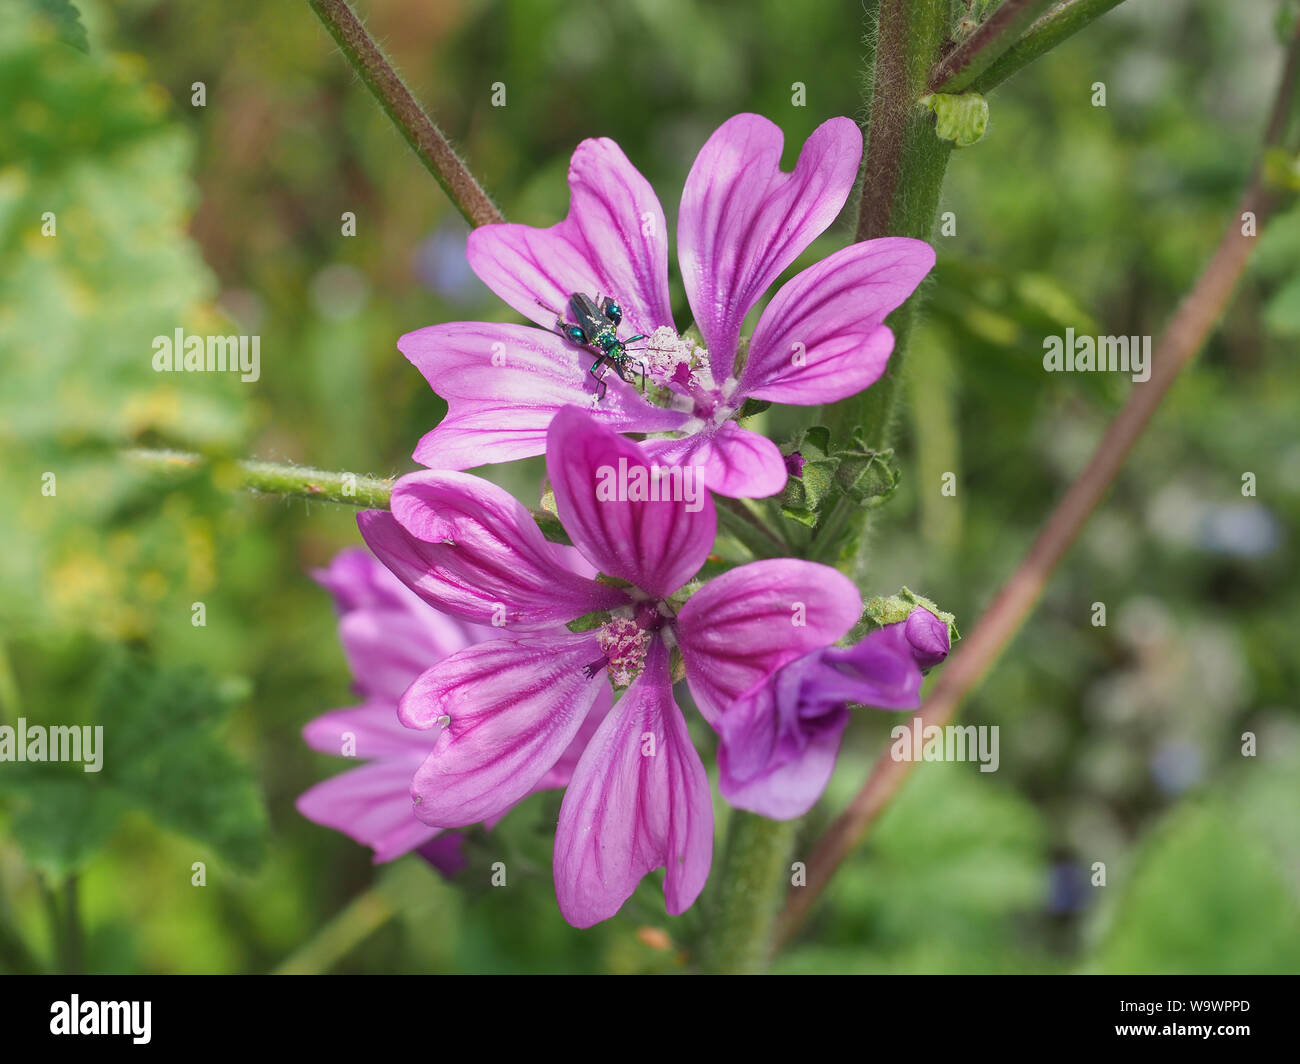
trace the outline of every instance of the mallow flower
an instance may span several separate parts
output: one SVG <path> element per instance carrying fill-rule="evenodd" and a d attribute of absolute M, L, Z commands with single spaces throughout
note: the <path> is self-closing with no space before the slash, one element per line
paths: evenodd
<path fill-rule="evenodd" d="M 923 672 L 945 658 L 949 648 L 949 626 L 929 610 L 918 606 L 904 620 L 872 631 L 853 647 L 821 647 L 785 665 L 735 701 L 721 719 L 718 758 L 720 791 L 730 804 L 777 820 L 791 819 L 804 815 L 822 795 L 832 773 L 849 716 L 850 703 L 887 710 L 917 709 Z"/>
<path fill-rule="evenodd" d="M 574 926 L 585 927 L 614 915 L 648 872 L 663 867 L 667 912 L 680 914 L 695 901 L 706 881 L 712 859 L 713 819 L 708 780 L 672 691 L 676 661 L 703 716 L 715 729 L 731 702 L 792 661 L 841 638 L 859 618 L 862 603 L 852 582 L 830 567 L 793 559 L 762 560 L 734 568 L 692 590 L 687 586 L 709 556 L 717 530 L 714 502 L 707 492 L 690 504 L 673 472 L 657 465 L 642 446 L 605 426 L 584 409 L 566 406 L 555 416 L 546 436 L 546 462 L 559 519 L 592 575 L 563 563 L 562 548 L 544 539 L 528 510 L 501 488 L 461 471 L 424 471 L 403 476 L 393 488 L 390 511 L 364 511 L 357 519 L 368 546 L 404 583 L 437 609 L 472 625 L 502 619 L 509 630 L 502 638 L 464 648 L 422 673 L 398 704 L 403 723 L 430 731 L 431 752 L 415 774 L 411 790 L 417 818 L 434 827 L 455 827 L 493 817 L 533 787 L 570 745 L 608 684 L 627 688 L 586 745 L 565 791 L 555 837 L 554 876 L 560 912 Z M 553 627 L 581 620 L 581 631 Z"/>
<path fill-rule="evenodd" d="M 406 728 L 398 719 L 397 706 L 403 692 L 429 666 L 464 648 L 498 636 L 498 630 L 466 623 L 432 609 L 364 549 L 350 547 L 312 576 L 332 594 L 339 613 L 339 636 L 362 704 L 329 712 L 309 722 L 302 732 L 307 745 L 318 752 L 359 759 L 365 763 L 313 786 L 299 797 L 296 808 L 308 819 L 341 832 L 373 850 L 376 864 L 415 851 L 448 876 L 461 867 L 460 832 L 446 833 L 415 818 L 409 798 L 412 778 L 434 745 L 428 732 Z M 561 787 L 568 782 L 580 751 L 613 702 L 608 692 L 601 692 L 587 723 L 549 772 L 538 778 L 535 790 Z"/>
<path fill-rule="evenodd" d="M 740 114 L 728 120 L 705 142 L 686 179 L 676 225 L 680 271 L 700 342 L 678 335 L 669 300 L 667 223 L 657 195 L 615 142 L 606 138 L 583 140 L 572 156 L 568 178 L 572 198 L 566 219 L 546 229 L 508 223 L 482 226 L 468 236 L 467 261 L 481 280 L 517 312 L 540 327 L 458 321 L 405 334 L 397 345 L 448 403 L 448 414 L 418 445 L 413 458 L 427 467 L 456 470 L 542 454 L 551 417 L 566 404 L 588 407 L 599 422 L 615 431 L 650 434 L 644 453 L 662 464 L 703 467 L 710 490 L 731 497 L 765 497 L 781 491 L 788 473 L 776 444 L 736 422 L 747 399 L 802 405 L 828 404 L 856 394 L 880 378 L 895 342 L 883 319 L 909 296 L 934 264 L 934 250 L 923 241 L 893 237 L 854 243 L 795 275 L 770 298 L 742 352 L 741 325 L 785 269 L 836 219 L 856 180 L 863 142 L 855 122 L 841 116 L 822 123 L 806 141 L 792 173 L 779 169 L 784 137 L 778 126 L 756 114 Z M 648 337 L 630 350 L 643 364 L 652 395 L 607 370 L 604 397 L 592 376 L 593 352 L 554 331 L 574 293 L 617 302 L 620 338 Z"/>

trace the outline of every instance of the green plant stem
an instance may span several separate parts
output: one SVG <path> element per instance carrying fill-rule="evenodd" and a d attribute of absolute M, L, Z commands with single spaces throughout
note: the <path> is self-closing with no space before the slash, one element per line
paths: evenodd
<path fill-rule="evenodd" d="M 309 5 L 325 26 L 359 76 L 416 154 L 471 226 L 503 222 L 504 217 L 450 145 L 445 136 L 412 95 L 400 76 L 345 0 L 308 0 Z"/>
<path fill-rule="evenodd" d="M 788 863 L 797 821 L 775 821 L 739 809 L 732 812 L 722 861 L 711 873 L 708 930 L 699 965 L 706 972 L 748 974 L 764 970 L 771 954 L 773 922 L 789 879 Z"/>
<path fill-rule="evenodd" d="M 332 502 L 359 508 L 388 509 L 393 481 L 338 471 L 326 471 L 310 467 L 256 460 L 233 460 L 224 464 L 236 471 L 235 479 L 237 487 L 256 493 Z M 203 456 L 187 452 L 135 449 L 126 452 L 125 456 L 130 463 L 153 472 L 175 475 L 202 467 L 207 461 Z M 218 476 L 221 471 L 222 460 L 217 460 Z"/>
<path fill-rule="evenodd" d="M 290 975 L 321 974 L 330 971 L 339 961 L 391 919 L 397 910 L 379 885 L 357 895 L 348 905 L 312 936 L 308 942 L 284 961 L 272 974 Z"/>
<path fill-rule="evenodd" d="M 868 17 L 877 16 L 877 26 L 868 26 L 868 39 L 875 39 L 877 48 L 866 64 L 872 73 L 871 98 L 864 134 L 866 138 L 856 239 L 860 241 L 886 236 L 904 236 L 927 240 L 932 235 L 942 183 L 953 144 L 935 136 L 933 114 L 918 101 L 926 94 L 931 70 L 951 30 L 947 0 L 880 0 L 868 7 Z M 870 389 L 823 410 L 823 422 L 845 439 L 857 428 L 864 430 L 866 447 L 885 450 L 892 440 L 897 396 L 909 338 L 923 293 L 919 290 L 889 318 L 896 342 L 884 374 Z"/>
<path fill-rule="evenodd" d="M 789 543 L 774 529 L 766 525 L 743 500 L 715 496 L 719 523 L 738 540 L 758 559 L 788 556 L 792 552 Z"/>
<path fill-rule="evenodd" d="M 986 93 L 1040 56 L 1049 51 L 1118 5 L 1123 0 L 1074 0 L 1044 15 L 1031 25 L 1022 38 L 983 71 L 969 86 L 971 91 Z"/>
<path fill-rule="evenodd" d="M 932 91 L 944 93 L 959 93 L 966 90 L 985 70 L 1018 41 L 1021 34 L 1057 0 L 1004 0 L 1001 4 L 966 40 L 946 54 L 931 72 L 929 81 Z"/>
<path fill-rule="evenodd" d="M 252 460 L 208 459 L 199 454 L 166 450 L 133 449 L 123 452 L 126 460 L 139 468 L 165 475 L 176 476 L 197 470 L 212 462 L 216 480 L 255 494 L 329 502 L 361 509 L 388 509 L 394 481 L 341 471 L 331 471 L 291 464 Z M 530 514 L 546 537 L 554 542 L 569 543 L 569 538 L 557 516 L 549 511 L 532 508 Z M 229 477 L 224 476 L 227 469 L 234 473 Z"/>
<path fill-rule="evenodd" d="M 64 960 L 63 971 L 67 974 L 81 974 L 84 965 L 83 952 L 83 935 L 80 912 L 79 880 L 76 874 L 71 874 L 65 882 L 63 891 L 64 899 Z"/>

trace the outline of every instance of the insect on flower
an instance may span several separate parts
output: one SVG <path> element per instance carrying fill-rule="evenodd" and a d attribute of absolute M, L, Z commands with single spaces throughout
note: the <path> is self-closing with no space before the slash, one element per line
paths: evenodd
<path fill-rule="evenodd" d="M 610 366 L 625 383 L 635 383 L 629 375 L 635 364 L 641 368 L 641 389 L 645 391 L 645 365 L 634 361 L 627 348 L 628 344 L 648 338 L 642 333 L 621 341 L 617 338 L 617 330 L 622 321 L 623 312 L 619 303 L 613 297 L 599 297 L 595 300 L 581 293 L 572 293 L 569 298 L 569 310 L 574 320 L 568 322 L 558 311 L 555 328 L 564 338 L 598 355 L 588 372 L 596 380 L 598 387 L 595 403 L 599 403 L 605 396 L 607 386 L 603 378 Z M 551 310 L 539 301 L 539 305 Z"/>

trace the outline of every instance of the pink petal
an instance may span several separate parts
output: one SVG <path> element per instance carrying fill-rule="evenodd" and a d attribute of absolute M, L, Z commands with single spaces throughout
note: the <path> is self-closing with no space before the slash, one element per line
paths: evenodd
<path fill-rule="evenodd" d="M 547 328 L 554 327 L 557 312 L 567 313 L 568 298 L 574 293 L 617 297 L 624 311 L 624 326 L 619 335 L 650 334 L 659 325 L 673 326 L 668 291 L 666 224 L 662 208 L 650 185 L 611 139 L 584 140 L 574 152 L 568 173 L 572 204 L 565 220 L 545 230 L 511 223 L 482 226 L 469 234 L 467 258 L 478 277 L 519 313 Z"/>
<path fill-rule="evenodd" d="M 574 927 L 588 927 L 615 914 L 648 872 L 666 866 L 664 888 L 668 913 L 677 915 L 689 908 L 703 888 L 711 865 L 713 826 L 712 806 L 706 774 L 670 688 L 667 649 L 656 639 L 647 658 L 646 668 L 604 721 L 581 758 L 564 798 L 556 834 L 554 868 L 557 897 L 562 915 Z"/>
<path fill-rule="evenodd" d="M 448 828 L 484 821 L 504 811 L 534 789 L 574 740 L 600 689 L 607 686 L 603 671 L 588 677 L 583 667 L 604 657 L 595 634 L 565 634 L 521 641 L 503 640 L 472 646 L 428 670 L 408 689 L 399 706 L 399 717 L 408 727 L 439 730 L 433 750 L 419 768 L 410 787 L 418 818 L 426 823 Z"/>
<path fill-rule="evenodd" d="M 411 778 L 419 761 L 418 756 L 414 758 L 379 761 L 356 768 L 317 784 L 298 798 L 296 807 L 303 816 L 315 822 L 342 832 L 356 841 L 373 849 L 375 862 L 389 861 L 421 846 L 437 835 L 440 829 L 421 823 L 413 814 L 409 790 Z"/>
<path fill-rule="evenodd" d="M 416 676 L 440 659 L 476 641 L 469 633 L 466 626 L 432 609 L 413 595 L 410 601 L 419 612 L 409 609 L 363 609 L 346 614 L 339 620 L 339 636 L 358 690 L 368 698 L 383 699 L 393 706 Z"/>
<path fill-rule="evenodd" d="M 702 432 L 676 439 L 653 439 L 642 442 L 642 450 L 656 462 L 683 467 L 690 465 L 703 467 L 706 484 L 712 492 L 734 498 L 757 498 L 770 496 L 782 490 L 787 480 L 785 461 L 776 445 L 771 440 L 728 421 L 710 432 Z"/>
<path fill-rule="evenodd" d="M 556 763 L 539 781 L 533 791 L 561 789 L 567 786 L 582 755 L 597 730 L 614 705 L 613 692 L 608 684 L 600 684 L 597 689 L 595 700 L 574 738 Z"/>
<path fill-rule="evenodd" d="M 858 590 L 845 575 L 827 566 L 795 559 L 773 559 L 749 563 L 715 577 L 689 598 L 678 615 L 676 627 L 689 685 L 703 716 L 716 728 L 723 712 L 735 701 L 787 663 L 843 637 L 858 620 L 862 609 Z"/>
<path fill-rule="evenodd" d="M 455 472 L 423 472 L 400 478 L 391 496 L 392 513 L 368 510 L 358 515 L 358 524 L 370 549 L 408 586 L 433 606 L 462 619 L 501 630 L 564 623 L 592 611 L 611 608 L 627 601 L 622 592 L 580 575 L 559 560 L 572 550 L 547 542 L 526 509 L 501 488 L 467 474 Z"/>
<path fill-rule="evenodd" d="M 606 394 L 596 403 L 597 385 L 589 373 L 595 356 L 546 331 L 522 325 L 458 322 L 429 327 L 402 336 L 397 347 L 419 369 L 435 392 L 448 401 L 448 413 L 441 423 L 423 437 L 413 455 L 417 462 L 435 468 L 456 470 L 543 454 L 548 423 L 558 409 L 571 404 L 589 407 L 594 417 L 620 431 L 654 432 L 671 430 L 687 419 L 686 413 L 659 408 L 643 400 L 636 386 L 625 383 L 612 372 L 605 373 Z"/>
<path fill-rule="evenodd" d="M 676 493 L 669 482 L 660 483 L 658 493 L 670 496 L 660 501 L 632 501 L 638 475 L 648 483 L 652 463 L 637 444 L 597 424 L 586 411 L 570 406 L 555 416 L 548 435 L 547 467 L 560 519 L 575 545 L 604 573 L 627 580 L 654 597 L 665 597 L 686 583 L 698 570 L 710 552 L 716 534 L 716 511 L 698 470 L 692 466 L 677 467 Z"/>
<path fill-rule="evenodd" d="M 864 389 L 881 376 L 893 346 L 893 335 L 881 322 L 908 297 L 934 265 L 935 251 L 924 241 L 891 237 L 862 242 L 844 248 L 795 276 L 777 292 L 764 311 L 753 333 L 739 391 L 748 396 L 797 405 L 812 405 L 838 401 Z"/>
<path fill-rule="evenodd" d="M 779 170 L 784 137 L 779 127 L 761 116 L 743 113 L 726 121 L 710 138 L 697 157 L 685 184 L 678 223 L 679 260 L 690 307 L 716 365 L 735 355 L 743 319 L 777 277 L 839 214 L 856 180 L 863 142 L 857 126 L 848 118 L 833 118 L 819 126 L 805 143 L 792 174 Z"/>
<path fill-rule="evenodd" d="M 361 760 L 401 757 L 414 758 L 417 764 L 433 747 L 433 740 L 428 734 L 405 727 L 399 722 L 395 700 L 391 702 L 375 702 L 356 707 L 332 711 L 310 721 L 303 729 L 303 737 L 308 747 L 318 752 L 340 757 L 351 756 Z M 345 742 L 354 752 L 345 754 Z"/>
<path fill-rule="evenodd" d="M 316 582 L 330 592 L 340 613 L 369 608 L 402 608 L 415 599 L 411 592 L 364 548 L 351 546 L 337 553 L 327 567 L 314 570 L 311 575 Z"/>

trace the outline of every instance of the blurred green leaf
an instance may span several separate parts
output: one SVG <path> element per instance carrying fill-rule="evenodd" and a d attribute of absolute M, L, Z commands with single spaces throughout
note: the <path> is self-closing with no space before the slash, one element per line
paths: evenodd
<path fill-rule="evenodd" d="M 227 749 L 217 731 L 231 707 L 232 693 L 195 669 L 160 670 L 137 656 L 123 654 L 110 661 L 102 681 L 96 725 L 103 728 L 100 772 L 86 772 L 81 764 L 23 763 L 23 772 L 5 774 L 5 793 L 17 796 L 19 807 L 13 833 L 31 862 L 60 878 L 90 859 L 109 837 L 121 813 L 130 808 L 145 812 L 154 822 L 212 847 L 215 853 L 246 872 L 257 868 L 264 851 L 266 820 L 261 797 L 249 771 Z"/>

